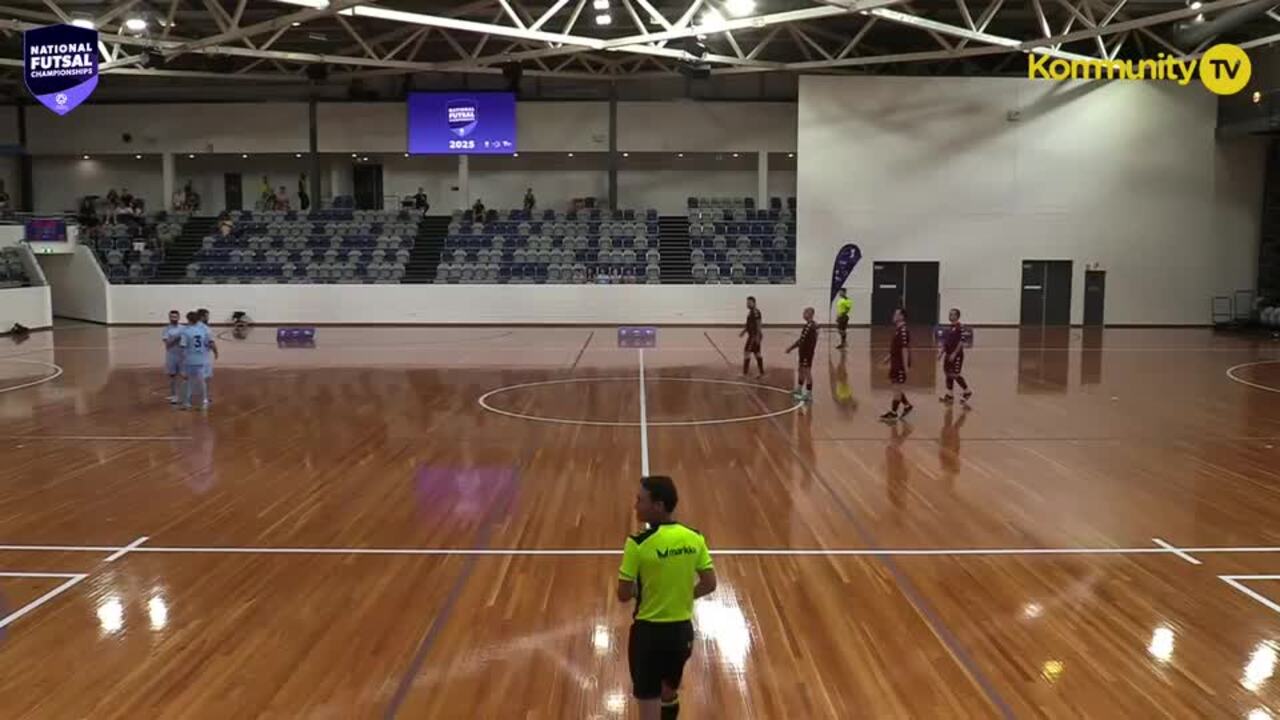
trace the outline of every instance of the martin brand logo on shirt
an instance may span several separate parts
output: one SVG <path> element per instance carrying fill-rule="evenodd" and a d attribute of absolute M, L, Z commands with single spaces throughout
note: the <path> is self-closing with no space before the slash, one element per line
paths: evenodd
<path fill-rule="evenodd" d="M 68 113 L 87 99 L 96 88 L 98 81 L 98 34 L 96 30 L 67 25 L 57 25 L 29 30 L 24 33 L 24 80 L 28 89 L 37 100 L 60 116 Z"/>
<path fill-rule="evenodd" d="M 467 99 L 449 101 L 446 108 L 449 129 L 459 137 L 466 137 L 475 129 L 478 123 L 478 113 L 476 101 Z"/>
<path fill-rule="evenodd" d="M 659 559 L 666 559 L 670 556 L 691 555 L 697 555 L 697 550 L 688 546 L 680 546 L 682 547 L 671 548 L 664 550 L 660 549 L 656 551 Z"/>

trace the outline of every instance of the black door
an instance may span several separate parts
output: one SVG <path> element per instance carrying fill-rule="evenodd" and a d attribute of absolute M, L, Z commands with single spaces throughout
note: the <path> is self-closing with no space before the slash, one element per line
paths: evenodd
<path fill-rule="evenodd" d="M 1046 270 L 1045 315 L 1045 325 L 1070 325 L 1070 320 L 1072 265 L 1071 261 L 1048 261 Z"/>
<path fill-rule="evenodd" d="M 910 325 L 931 326 L 937 324 L 939 312 L 939 262 L 909 262 L 905 264 L 906 300 L 904 305 Z"/>
<path fill-rule="evenodd" d="M 225 206 L 227 210 L 243 210 L 242 177 L 240 173 L 225 173 L 224 180 Z"/>
<path fill-rule="evenodd" d="M 1072 265 L 1071 261 L 1024 260 L 1022 264 L 1021 325 L 1068 325 L 1070 321 L 1070 308 Z"/>
<path fill-rule="evenodd" d="M 353 171 L 354 200 L 356 209 L 373 210 L 381 210 L 383 205 L 383 187 L 382 166 L 378 164 L 363 163 L 355 165 Z"/>
<path fill-rule="evenodd" d="M 871 325 L 887 326 L 892 324 L 892 315 L 894 308 L 905 306 L 905 263 L 897 262 L 875 262 L 873 266 L 873 284 L 871 304 Z"/>
<path fill-rule="evenodd" d="M 1085 277 L 1084 322 L 1084 326 L 1104 326 L 1105 289 L 1106 271 L 1086 270 Z"/>
<path fill-rule="evenodd" d="M 931 325 L 937 323 L 939 299 L 939 262 L 906 262 L 884 261 L 873 263 L 872 313 L 871 324 L 884 326 L 891 325 L 893 309 L 900 307 L 907 312 L 909 325 Z"/>

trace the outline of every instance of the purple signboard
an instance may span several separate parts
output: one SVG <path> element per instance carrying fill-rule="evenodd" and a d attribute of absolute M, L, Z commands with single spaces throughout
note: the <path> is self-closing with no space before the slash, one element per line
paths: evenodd
<path fill-rule="evenodd" d="M 34 218 L 26 220 L 24 240 L 29 243 L 38 242 L 67 242 L 66 224 L 64 220 L 53 218 Z"/>
<path fill-rule="evenodd" d="M 500 92 L 434 93 L 410 93 L 408 99 L 408 149 L 411 154 L 512 154 L 516 152 L 516 103 L 514 94 Z"/>
<path fill-rule="evenodd" d="M 89 97 L 98 84 L 98 34 L 96 30 L 67 25 L 56 25 L 29 30 L 24 33 L 24 82 L 35 99 L 59 115 L 67 114 Z"/>

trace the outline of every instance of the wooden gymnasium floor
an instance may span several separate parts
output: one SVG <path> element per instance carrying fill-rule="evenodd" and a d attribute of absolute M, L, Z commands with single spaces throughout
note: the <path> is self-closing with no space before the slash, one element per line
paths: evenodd
<path fill-rule="evenodd" d="M 918 350 L 910 391 L 919 405 L 909 424 L 890 429 L 875 420 L 887 403 L 880 335 L 854 330 L 847 355 L 820 346 L 813 408 L 796 411 L 785 393 L 739 383 L 736 329 L 661 329 L 656 349 L 640 351 L 617 348 L 614 329 L 321 329 L 318 348 L 278 350 L 267 327 L 243 341 L 224 340 L 211 413 L 178 413 L 165 404 L 158 329 L 66 326 L 19 344 L 0 342 L 0 718 L 622 718 L 631 714 L 624 646 L 630 611 L 612 598 L 619 547 L 630 528 L 633 491 L 644 461 L 681 484 L 681 518 L 705 532 L 716 555 L 721 588 L 698 606 L 699 641 L 687 674 L 684 718 L 1280 718 L 1280 343 L 1216 336 L 1206 330 L 980 330 L 966 368 L 977 394 L 972 411 L 946 410 L 934 399 L 942 378 L 929 350 Z M 769 386 L 789 387 L 791 329 L 766 331 Z"/>

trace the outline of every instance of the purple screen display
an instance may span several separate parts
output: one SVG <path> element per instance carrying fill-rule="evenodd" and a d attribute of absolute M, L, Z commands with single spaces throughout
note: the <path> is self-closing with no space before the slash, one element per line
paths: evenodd
<path fill-rule="evenodd" d="M 516 143 L 516 101 L 513 93 L 489 92 L 474 93 L 461 92 L 457 93 L 411 93 L 408 98 L 408 147 L 411 154 L 514 154 L 518 149 Z"/>

